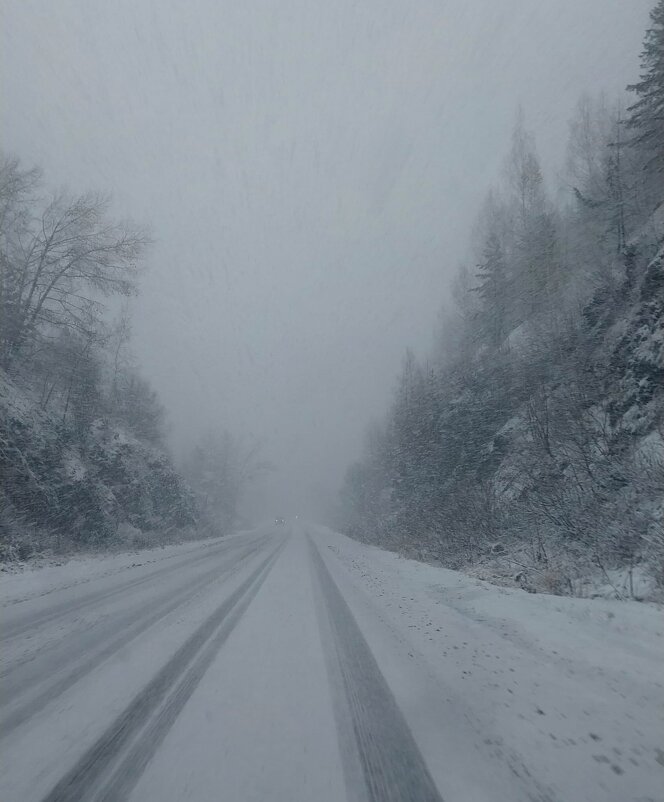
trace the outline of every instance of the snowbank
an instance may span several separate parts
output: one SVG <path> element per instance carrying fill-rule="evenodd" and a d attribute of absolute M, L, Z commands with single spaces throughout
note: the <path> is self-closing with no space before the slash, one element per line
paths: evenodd
<path fill-rule="evenodd" d="M 528 594 L 517 589 L 498 587 L 463 574 L 410 560 L 317 527 L 316 537 L 333 560 L 335 556 L 354 586 L 369 599 L 376 616 L 402 639 L 411 659 L 422 664 L 426 673 L 435 677 L 450 713 L 476 734 L 477 743 L 504 762 L 519 776 L 531 778 L 538 788 L 536 798 L 562 800 L 662 800 L 664 754 L 662 748 L 664 637 L 664 616 L 657 604 Z M 417 733 L 417 720 L 410 723 Z"/>
<path fill-rule="evenodd" d="M 16 563 L 0 564 L 0 606 L 19 602 L 77 585 L 86 584 L 107 576 L 173 559 L 196 550 L 206 548 L 220 541 L 218 536 L 206 539 L 185 543 L 138 550 L 116 554 L 96 554 L 78 555 L 67 558 L 39 559 L 31 560 L 27 563 Z"/>

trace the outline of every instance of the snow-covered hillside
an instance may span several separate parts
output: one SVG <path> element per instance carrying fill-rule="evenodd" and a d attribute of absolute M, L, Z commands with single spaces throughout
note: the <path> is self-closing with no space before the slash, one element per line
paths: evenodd
<path fill-rule="evenodd" d="M 169 457 L 156 446 L 139 438 L 117 419 L 99 417 L 83 428 L 64 421 L 61 408 L 43 409 L 31 388 L 10 379 L 6 372 L 0 372 L 0 472 L 3 476 L 0 491 L 0 541 L 3 559 L 23 559 L 43 550 L 65 551 L 74 548 L 132 547 L 166 541 L 196 524 L 193 497 L 174 469 Z"/>

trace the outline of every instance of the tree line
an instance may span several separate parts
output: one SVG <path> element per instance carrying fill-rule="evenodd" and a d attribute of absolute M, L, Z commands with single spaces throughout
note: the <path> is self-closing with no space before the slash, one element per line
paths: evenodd
<path fill-rule="evenodd" d="M 166 412 L 153 388 L 140 372 L 132 354 L 130 300 L 136 293 L 151 240 L 147 230 L 130 221 L 113 218 L 109 197 L 94 193 L 77 195 L 49 190 L 39 169 L 23 167 L 17 158 L 4 154 L 0 158 L 0 475 L 0 559 L 24 558 L 43 551 L 136 546 L 230 531 L 237 523 L 241 498 L 248 483 L 267 467 L 260 458 L 260 446 L 228 433 L 208 433 L 184 461 L 182 478 L 167 450 Z"/>
<path fill-rule="evenodd" d="M 147 232 L 129 221 L 116 222 L 109 217 L 109 199 L 99 194 L 68 195 L 64 192 L 50 193 L 45 187 L 40 169 L 24 169 L 16 158 L 4 155 L 0 164 L 0 364 L 7 373 L 24 377 L 39 391 L 39 407 L 45 411 L 58 405 L 63 421 L 84 429 L 99 412 L 122 419 L 139 435 L 157 444 L 163 441 L 164 412 L 155 394 L 134 366 L 129 349 L 130 319 L 125 306 L 114 321 L 109 322 L 105 301 L 112 297 L 128 298 L 136 294 L 141 265 L 150 242 Z"/>
<path fill-rule="evenodd" d="M 629 87 L 633 101 L 626 107 L 603 96 L 581 98 L 571 119 L 562 191 L 555 203 L 547 191 L 533 136 L 519 112 L 501 182 L 488 193 L 473 232 L 468 263 L 460 267 L 453 283 L 454 304 L 444 310 L 435 352 L 424 364 L 407 353 L 387 418 L 369 428 L 362 458 L 349 468 L 341 495 L 340 519 L 346 531 L 357 538 L 457 567 L 473 565 L 499 557 L 526 587 L 577 593 L 576 578 L 595 569 L 611 582 L 612 568 L 644 566 L 660 585 L 664 580 L 664 532 L 662 526 L 664 495 L 664 284 L 662 247 L 664 226 L 664 0 L 658 0 L 643 44 L 641 79 Z"/>

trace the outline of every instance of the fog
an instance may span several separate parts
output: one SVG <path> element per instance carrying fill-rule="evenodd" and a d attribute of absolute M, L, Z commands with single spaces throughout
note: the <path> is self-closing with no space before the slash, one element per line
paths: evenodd
<path fill-rule="evenodd" d="M 346 465 L 357 455 L 366 424 L 384 411 L 405 347 L 428 352 L 452 273 L 464 255 L 474 215 L 490 183 L 499 176 L 518 104 L 535 135 L 550 186 L 555 187 L 571 112 L 581 91 L 614 93 L 638 75 L 638 55 L 652 0 L 438 0 L 434 2 L 286 0 L 279 2 L 136 0 L 121 2 L 3 0 L 2 145 L 29 164 L 41 164 L 50 183 L 111 191 L 117 213 L 150 224 L 155 242 L 134 310 L 134 344 L 142 369 L 168 407 L 173 450 L 179 454 L 207 427 L 219 427 L 266 440 L 265 452 L 278 468 L 267 480 L 265 510 L 315 512 L 334 495 Z"/>

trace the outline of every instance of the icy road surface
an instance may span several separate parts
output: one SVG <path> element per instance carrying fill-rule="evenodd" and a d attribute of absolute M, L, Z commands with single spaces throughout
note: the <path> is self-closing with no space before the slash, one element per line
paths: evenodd
<path fill-rule="evenodd" d="M 75 800 L 339 802 L 345 800 L 369 802 L 517 802 L 525 800 L 620 802 L 664 799 L 662 684 L 664 657 L 661 611 L 644 605 L 538 596 L 492 587 L 453 572 L 416 563 L 355 543 L 324 528 L 309 526 L 267 527 L 229 538 L 126 557 L 89 560 L 9 578 L 2 593 L 0 797 L 5 802 Z"/>

